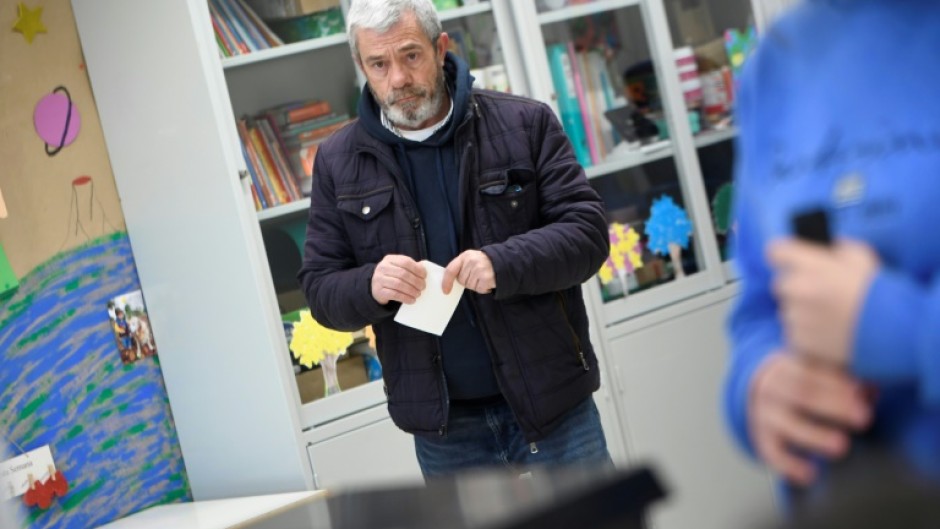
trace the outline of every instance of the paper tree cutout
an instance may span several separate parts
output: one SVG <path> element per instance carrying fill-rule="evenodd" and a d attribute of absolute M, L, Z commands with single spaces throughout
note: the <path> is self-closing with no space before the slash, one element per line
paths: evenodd
<path fill-rule="evenodd" d="M 628 292 L 627 276 L 635 272 L 635 270 L 643 267 L 642 252 L 642 247 L 639 234 L 631 227 L 627 227 L 622 224 L 614 222 L 609 227 L 610 254 L 598 273 L 602 283 L 610 283 L 616 276 L 622 283 L 624 295 Z"/>
<path fill-rule="evenodd" d="M 689 241 L 692 234 L 692 225 L 684 209 L 676 205 L 671 197 L 664 195 L 654 200 L 651 210 L 651 215 L 645 224 L 645 232 L 648 237 L 648 248 L 656 254 L 669 255 L 669 244 L 675 244 L 684 249 L 688 248 Z"/>
<path fill-rule="evenodd" d="M 727 183 L 720 187 L 712 202 L 712 212 L 714 220 L 716 232 L 724 236 L 730 230 L 731 215 L 731 211 L 733 200 L 733 184 Z"/>
<path fill-rule="evenodd" d="M 12 30 L 22 33 L 27 42 L 31 44 L 36 34 L 41 33 L 46 33 L 46 29 L 41 20 L 43 8 L 41 7 L 31 10 L 23 3 L 18 3 L 18 18 Z"/>
<path fill-rule="evenodd" d="M 681 261 L 681 250 L 687 248 L 692 234 L 692 225 L 685 210 L 675 204 L 671 197 L 663 195 L 653 201 L 650 218 L 645 222 L 645 232 L 648 238 L 647 245 L 651 252 L 661 255 L 669 255 L 673 263 L 676 277 L 684 277 L 684 272 Z"/>
<path fill-rule="evenodd" d="M 290 348 L 294 355 L 303 366 L 310 367 L 320 363 L 329 356 L 334 358 L 343 354 L 353 341 L 352 333 L 335 331 L 322 326 L 313 318 L 309 310 L 300 312 L 300 322 L 294 323 L 293 334 L 290 344 Z"/>

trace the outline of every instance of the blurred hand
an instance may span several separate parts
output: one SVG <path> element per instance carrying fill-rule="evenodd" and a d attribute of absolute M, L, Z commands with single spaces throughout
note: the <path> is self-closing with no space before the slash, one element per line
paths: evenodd
<path fill-rule="evenodd" d="M 490 259 L 484 252 L 477 250 L 466 250 L 449 263 L 445 269 L 442 286 L 444 294 L 449 294 L 452 289 L 455 280 L 468 289 L 483 294 L 491 292 L 495 287 L 495 273 Z"/>
<path fill-rule="evenodd" d="M 375 268 L 371 282 L 371 292 L 374 299 L 379 303 L 384 305 L 391 301 L 396 301 L 407 304 L 414 303 L 425 287 L 426 270 L 422 265 L 407 256 L 401 255 L 387 255 Z"/>
<path fill-rule="evenodd" d="M 859 242 L 841 241 L 831 248 L 795 240 L 783 240 L 771 244 L 768 251 L 769 263 L 778 272 L 772 288 L 780 306 L 780 313 L 788 348 L 793 351 L 838 366 L 845 366 L 849 361 L 857 321 L 869 288 L 880 266 L 879 258 L 870 247 Z"/>
<path fill-rule="evenodd" d="M 830 460 L 845 456 L 850 446 L 850 433 L 868 427 L 872 413 L 861 384 L 845 373 L 785 352 L 777 352 L 770 355 L 758 369 L 750 387 L 748 410 L 749 433 L 758 454 L 774 471 L 796 484 L 807 485 L 816 478 L 816 469 L 806 454 L 818 455 Z"/>

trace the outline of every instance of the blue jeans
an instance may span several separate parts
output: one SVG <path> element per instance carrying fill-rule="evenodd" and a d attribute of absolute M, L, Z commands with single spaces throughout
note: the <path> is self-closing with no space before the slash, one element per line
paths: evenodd
<path fill-rule="evenodd" d="M 567 413 L 562 423 L 546 437 L 533 445 L 527 442 L 506 401 L 490 405 L 470 407 L 451 407 L 447 432 L 445 437 L 427 437 L 415 436 L 415 445 L 418 462 L 425 478 L 453 474 L 466 469 L 484 467 L 498 467 L 523 472 L 530 466 L 543 467 L 583 463 L 602 465 L 612 465 L 598 411 L 590 397 Z"/>

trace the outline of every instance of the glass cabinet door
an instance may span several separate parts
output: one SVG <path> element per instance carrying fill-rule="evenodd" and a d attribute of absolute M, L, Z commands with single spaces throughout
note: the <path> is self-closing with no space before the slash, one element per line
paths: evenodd
<path fill-rule="evenodd" d="M 736 131 L 732 116 L 736 84 L 743 63 L 756 44 L 755 18 L 750 0 L 664 0 L 683 94 L 683 103 L 690 114 L 696 116 L 697 127 L 693 128 L 698 163 L 712 212 L 713 225 L 722 260 L 729 261 L 729 237 L 733 232 L 731 205 L 733 194 L 733 165 Z M 730 267 L 726 267 L 729 278 L 733 277 Z"/>
<path fill-rule="evenodd" d="M 703 189 L 682 158 L 692 158 L 675 139 L 694 128 L 697 116 L 675 102 L 679 81 L 663 82 L 676 67 L 662 63 L 673 58 L 664 39 L 655 37 L 657 16 L 646 2 L 639 0 L 541 0 L 514 3 L 532 97 L 552 103 L 593 186 L 604 200 L 611 239 L 611 256 L 587 286 L 600 301 L 606 326 L 704 291 L 721 281 L 720 264 Z M 669 32 L 660 6 L 660 33 Z M 527 18 L 538 20 L 537 26 L 518 22 Z M 691 152 L 691 140 L 685 148 Z"/>

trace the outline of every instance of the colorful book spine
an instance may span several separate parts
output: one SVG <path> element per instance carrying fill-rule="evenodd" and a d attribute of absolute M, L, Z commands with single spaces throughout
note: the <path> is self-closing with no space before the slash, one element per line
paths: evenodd
<path fill-rule="evenodd" d="M 255 26 L 260 32 L 270 48 L 272 47 L 284 45 L 284 43 L 268 26 L 248 4 L 243 0 L 236 0 Z"/>
<path fill-rule="evenodd" d="M 587 167 L 591 165 L 590 153 L 582 121 L 572 74 L 571 62 L 565 44 L 554 44 L 547 47 L 553 84 L 556 92 L 562 125 L 572 144 L 576 157 L 583 167 Z"/>
<path fill-rule="evenodd" d="M 253 181 L 258 188 L 259 198 L 265 208 L 275 205 L 274 195 L 271 191 L 267 181 L 266 176 L 263 172 L 263 168 L 251 140 L 246 121 L 240 118 L 237 123 L 237 128 L 244 151 L 247 155 L 248 159 L 248 168 L 250 173 L 253 177 Z"/>
<path fill-rule="evenodd" d="M 287 192 L 289 201 L 299 200 L 302 197 L 296 183 L 296 179 L 283 151 L 282 147 L 273 130 L 270 123 L 265 119 L 260 119 L 256 122 L 266 146 L 271 154 L 276 169 L 284 185 Z"/>
<path fill-rule="evenodd" d="M 269 48 L 267 41 L 264 37 L 252 18 L 248 14 L 241 3 L 236 0 L 221 0 L 228 4 L 231 10 L 235 15 L 240 23 L 245 29 L 248 36 L 256 49 L 260 50 Z"/>
<path fill-rule="evenodd" d="M 267 202 L 264 196 L 260 191 L 261 187 L 256 170 L 248 154 L 245 143 L 240 141 L 242 153 L 246 163 L 246 167 L 249 173 L 251 184 L 251 190 L 256 211 L 268 208 Z"/>
<path fill-rule="evenodd" d="M 601 160 L 597 148 L 597 141 L 591 121 L 591 113 L 586 98 L 584 84 L 573 43 L 569 41 L 568 46 L 568 53 L 570 57 L 571 67 L 575 89 L 589 151 L 589 153 L 592 164 L 597 164 Z"/>
<path fill-rule="evenodd" d="M 241 26 L 233 12 L 230 11 L 230 7 L 222 0 L 209 0 L 214 3 L 219 14 L 221 15 L 223 23 L 228 26 L 239 43 L 239 47 L 243 50 L 243 53 L 249 53 L 255 49 L 251 43 L 246 30 Z"/>
<path fill-rule="evenodd" d="M 259 129 L 254 125 L 249 128 L 249 135 L 261 162 L 263 171 L 270 181 L 272 190 L 275 196 L 275 205 L 291 202 L 285 186 L 280 177 L 274 161 L 273 157 L 267 148 L 261 133 Z"/>
<path fill-rule="evenodd" d="M 220 33 L 231 55 L 238 55 L 244 53 L 243 47 L 239 45 L 239 43 L 232 32 L 230 27 L 228 26 L 216 7 L 213 2 L 209 3 L 210 12 L 213 23 Z"/>

